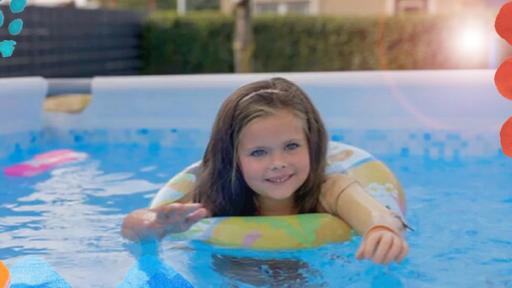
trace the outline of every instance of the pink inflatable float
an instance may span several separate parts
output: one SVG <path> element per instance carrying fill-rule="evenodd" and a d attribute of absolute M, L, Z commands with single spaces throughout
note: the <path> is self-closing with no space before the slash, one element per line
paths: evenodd
<path fill-rule="evenodd" d="M 77 152 L 72 150 L 64 149 L 56 150 L 36 155 L 34 158 L 28 161 L 8 167 L 4 169 L 4 174 L 10 176 L 23 177 L 27 177 L 34 176 L 49 170 L 57 166 L 67 163 L 79 161 L 86 159 L 89 156 L 85 153 Z"/>

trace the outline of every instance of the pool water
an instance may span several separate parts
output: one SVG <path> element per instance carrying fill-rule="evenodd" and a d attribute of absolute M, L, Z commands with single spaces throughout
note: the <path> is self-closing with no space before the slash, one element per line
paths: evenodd
<path fill-rule="evenodd" d="M 366 149 L 385 162 L 396 174 L 406 191 L 409 223 L 416 231 L 406 234 L 411 249 L 408 257 L 399 265 L 379 266 L 366 261 L 358 261 L 353 257 L 361 238 L 355 237 L 353 241 L 304 250 L 267 252 L 213 247 L 204 243 L 164 240 L 153 254 L 197 287 L 504 287 L 512 287 L 512 226 L 508 221 L 512 212 L 512 160 L 499 152 L 497 135 L 473 135 L 455 131 L 369 130 L 365 131 L 330 130 L 331 138 Z M 0 256 L 8 265 L 26 255 L 41 255 L 73 287 L 114 287 L 123 282 L 129 270 L 140 258 L 141 246 L 123 240 L 119 232 L 123 217 L 132 210 L 147 206 L 152 196 L 173 175 L 192 162 L 200 158 L 207 141 L 208 131 L 171 129 L 139 129 L 135 130 L 111 130 L 65 131 L 45 130 L 41 132 L 1 136 L 0 168 L 28 160 L 38 153 L 64 148 L 87 153 L 89 157 L 84 161 L 64 165 L 34 177 L 16 178 L 0 175 L 0 244 Z"/>

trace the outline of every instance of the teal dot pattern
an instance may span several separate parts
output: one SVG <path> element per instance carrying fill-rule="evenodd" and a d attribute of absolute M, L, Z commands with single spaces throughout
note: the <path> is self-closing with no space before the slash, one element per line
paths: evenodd
<path fill-rule="evenodd" d="M 10 9 L 13 14 L 17 14 L 23 12 L 27 4 L 27 1 L 25 0 L 12 0 L 10 4 Z"/>
<path fill-rule="evenodd" d="M 14 52 L 17 42 L 11 39 L 0 39 L 0 54 L 3 58 L 7 58 L 12 56 Z M 15 18 L 7 25 L 7 29 L 10 36 L 14 36 L 18 35 L 22 32 L 23 28 L 23 20 L 20 18 Z M 18 14 L 23 12 L 27 4 L 27 0 L 11 0 L 9 7 L 10 12 L 13 14 Z M 2 11 L 0 5 L 0 29 L 4 29 L 5 19 L 4 12 Z"/>
<path fill-rule="evenodd" d="M 21 19 L 17 18 L 17 19 L 12 20 L 8 27 L 9 34 L 12 35 L 18 35 L 20 34 L 23 27 L 23 22 Z"/>

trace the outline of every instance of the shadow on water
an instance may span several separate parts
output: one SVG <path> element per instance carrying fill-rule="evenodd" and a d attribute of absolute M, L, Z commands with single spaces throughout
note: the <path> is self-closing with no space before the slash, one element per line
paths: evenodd
<path fill-rule="evenodd" d="M 230 255 L 214 254 L 211 256 L 213 269 L 218 273 L 227 279 L 228 282 L 235 287 L 237 282 L 241 284 L 246 284 L 257 287 L 326 287 L 326 283 L 311 283 L 311 277 L 319 276 L 320 272 L 311 267 L 305 262 L 299 259 L 259 259 L 248 257 L 239 257 Z"/>

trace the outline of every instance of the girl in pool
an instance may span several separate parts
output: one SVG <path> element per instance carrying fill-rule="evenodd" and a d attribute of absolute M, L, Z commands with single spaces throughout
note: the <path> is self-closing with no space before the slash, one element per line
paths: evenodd
<path fill-rule="evenodd" d="M 364 237 L 356 255 L 358 259 L 368 258 L 377 263 L 386 264 L 393 261 L 400 262 L 408 253 L 408 246 L 402 235 L 405 226 L 402 220 L 366 193 L 362 187 L 355 179 L 343 174 L 326 175 L 327 133 L 318 112 L 304 91 L 292 82 L 282 78 L 274 78 L 267 81 L 259 81 L 241 87 L 225 100 L 217 115 L 208 145 L 201 164 L 201 172 L 193 195 L 186 195 L 177 202 L 148 209 L 138 209 L 124 218 L 122 233 L 124 237 L 136 241 L 154 238 L 160 239 L 169 233 L 178 233 L 188 230 L 191 225 L 206 217 L 215 216 L 270 216 L 320 212 L 329 213 L 342 219 Z"/>

